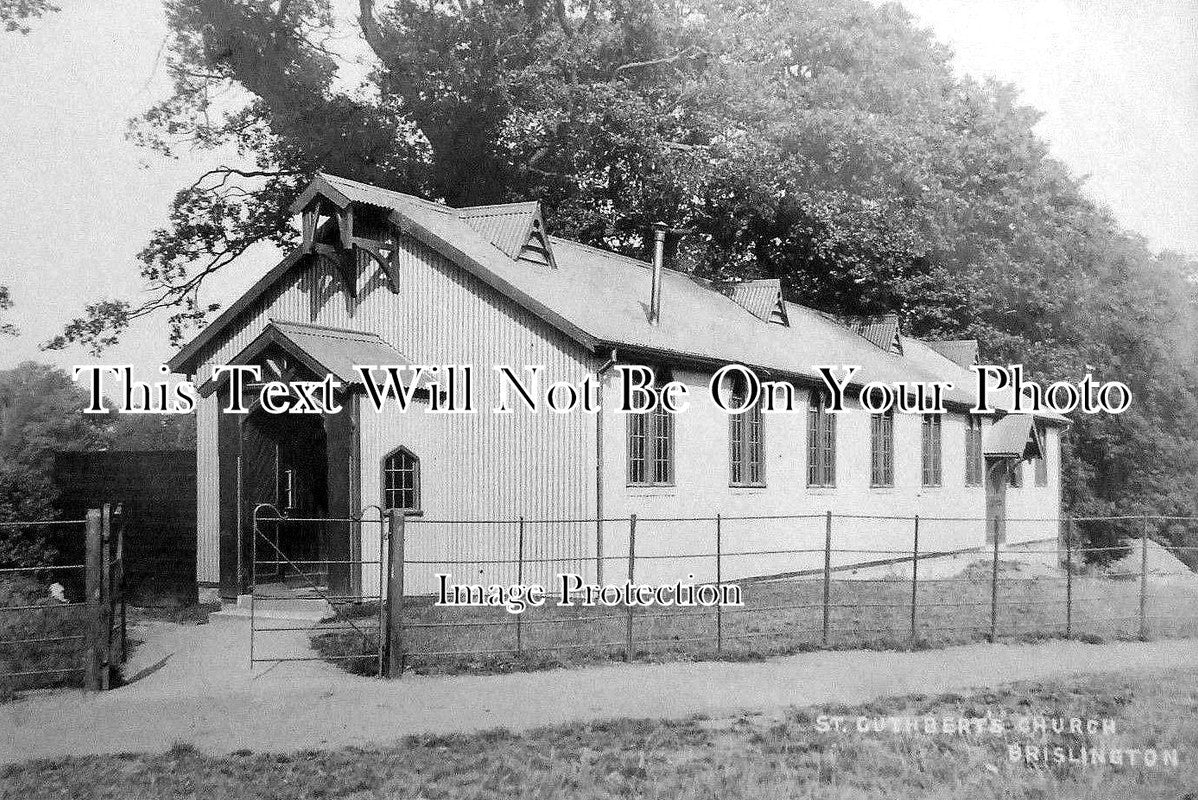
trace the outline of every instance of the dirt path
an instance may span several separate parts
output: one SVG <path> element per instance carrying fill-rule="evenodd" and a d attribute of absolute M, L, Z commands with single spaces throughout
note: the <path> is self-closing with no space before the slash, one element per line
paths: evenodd
<path fill-rule="evenodd" d="M 223 621 L 197 627 L 158 626 L 135 666 L 160 668 L 132 684 L 99 696 L 72 691 L 35 695 L 0 707 L 0 762 L 74 754 L 164 750 L 176 741 L 187 741 L 208 752 L 227 752 L 242 748 L 271 751 L 385 743 L 411 733 L 467 731 L 499 727 L 523 729 L 559 723 L 621 717 L 671 718 L 700 713 L 713 715 L 835 702 L 859 702 L 881 696 L 919 691 L 930 693 L 1080 672 L 1151 671 L 1195 664 L 1198 640 L 1093 645 L 1056 641 L 1035 645 L 976 645 L 910 653 L 860 651 L 808 653 L 756 663 L 716 662 L 622 665 L 497 676 L 412 676 L 390 682 L 352 676 L 324 664 L 284 664 L 251 673 L 247 663 L 248 636 L 243 622 Z"/>

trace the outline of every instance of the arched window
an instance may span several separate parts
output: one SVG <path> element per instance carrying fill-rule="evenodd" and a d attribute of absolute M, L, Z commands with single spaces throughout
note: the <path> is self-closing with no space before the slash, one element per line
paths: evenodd
<path fill-rule="evenodd" d="M 420 460 L 406 448 L 400 447 L 388 455 L 383 462 L 383 508 L 416 511 L 420 510 Z"/>

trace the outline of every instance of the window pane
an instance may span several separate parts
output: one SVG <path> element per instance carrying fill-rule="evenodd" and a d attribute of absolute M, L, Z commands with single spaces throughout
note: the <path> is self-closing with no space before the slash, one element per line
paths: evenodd
<path fill-rule="evenodd" d="M 649 418 L 649 414 L 633 414 L 628 417 L 629 440 L 628 444 L 629 456 L 629 483 L 646 483 L 648 478 L 647 471 L 647 433 Z"/>
<path fill-rule="evenodd" d="M 387 457 L 384 463 L 384 503 L 388 509 L 398 509 L 415 510 L 419 509 L 419 472 L 419 460 L 406 451 L 400 450 Z"/>
<path fill-rule="evenodd" d="M 941 470 L 941 417 L 937 414 L 924 414 L 922 421 L 921 460 L 922 467 L 921 471 L 922 485 L 927 486 L 940 486 L 942 481 Z"/>

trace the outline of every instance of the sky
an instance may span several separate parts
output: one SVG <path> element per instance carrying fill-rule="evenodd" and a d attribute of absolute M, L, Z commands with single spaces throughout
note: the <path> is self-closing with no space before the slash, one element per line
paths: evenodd
<path fill-rule="evenodd" d="M 137 147 L 126 139 L 126 121 L 169 93 L 163 62 L 166 28 L 159 0 L 59 0 L 64 11 L 38 22 L 29 37 L 0 33 L 0 221 L 10 245 L 0 262 L 0 285 L 9 285 L 16 306 L 6 317 L 22 331 L 18 338 L 0 337 L 0 369 L 30 358 L 66 367 L 99 362 L 80 348 L 44 352 L 38 349 L 89 303 L 110 297 L 138 298 L 143 290 L 135 255 L 166 220 L 172 196 L 206 169 L 231 160 L 229 153 L 189 153 L 171 161 Z M 1151 246 L 1198 253 L 1198 4 L 1192 0 L 902 0 L 902 5 L 955 52 L 955 67 L 962 73 L 1016 84 L 1024 101 L 1045 113 L 1037 128 L 1055 156 L 1086 177 L 1089 195 L 1112 210 L 1123 225 L 1146 236 Z M 120 345 L 104 353 L 103 364 L 134 364 L 144 380 L 159 379 L 157 367 L 172 354 L 164 315 L 135 323 Z M 230 303 L 279 256 L 264 246 L 207 285 L 202 302 Z"/>

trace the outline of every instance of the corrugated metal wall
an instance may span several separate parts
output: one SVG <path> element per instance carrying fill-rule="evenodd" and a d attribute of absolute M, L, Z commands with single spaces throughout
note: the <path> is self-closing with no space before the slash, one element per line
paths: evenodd
<path fill-rule="evenodd" d="M 424 245 L 406 238 L 398 257 L 401 292 L 392 294 L 381 271 L 372 263 L 360 277 L 359 299 L 350 302 L 339 277 L 326 262 L 299 268 L 249 309 L 204 355 L 198 381 L 207 380 L 212 365 L 226 363 L 260 333 L 270 317 L 375 332 L 419 364 L 473 364 L 478 412 L 471 415 L 427 414 L 420 408 L 378 414 L 364 401 L 361 414 L 362 508 L 381 503 L 381 460 L 396 447 L 403 445 L 420 457 L 424 521 L 503 518 L 568 519 L 595 516 L 595 420 L 588 414 L 494 414 L 490 411 L 498 392 L 494 364 L 544 364 L 546 383 L 560 380 L 579 381 L 594 367 L 587 351 Z M 516 526 L 414 523 L 409 545 L 456 558 L 467 552 L 479 560 L 514 558 Z M 200 574 L 214 576 L 219 525 L 216 514 L 216 431 L 214 407 L 200 412 Z M 593 552 L 593 526 L 541 525 L 526 532 L 526 552 L 530 557 L 567 559 L 544 567 L 554 572 Z M 507 567 L 475 563 L 454 571 L 470 580 L 503 578 L 490 573 Z M 368 560 L 378 555 L 373 533 L 363 543 L 363 557 Z M 363 576 L 365 592 L 376 589 L 377 571 L 367 568 Z"/>
<path fill-rule="evenodd" d="M 217 397 L 200 398 L 197 409 L 197 539 L 196 564 L 197 582 L 215 584 L 219 582 L 219 475 L 217 467 Z"/>

